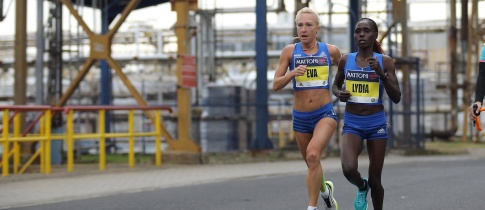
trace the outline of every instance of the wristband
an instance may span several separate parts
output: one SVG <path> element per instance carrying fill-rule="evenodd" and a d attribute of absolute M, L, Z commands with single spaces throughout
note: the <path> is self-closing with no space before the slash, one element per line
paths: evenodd
<path fill-rule="evenodd" d="M 379 76 L 382 81 L 384 82 L 388 80 L 389 78 L 388 73 L 387 75 L 387 71 L 383 76 Z"/>

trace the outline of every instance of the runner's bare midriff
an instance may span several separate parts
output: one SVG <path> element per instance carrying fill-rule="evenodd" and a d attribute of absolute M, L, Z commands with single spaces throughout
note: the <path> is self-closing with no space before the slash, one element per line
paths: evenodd
<path fill-rule="evenodd" d="M 331 102 L 331 99 L 329 95 L 329 90 L 327 89 L 308 89 L 310 90 L 305 90 L 295 91 L 294 97 L 294 109 L 297 111 L 307 112 L 316 110 L 327 104 Z"/>
<path fill-rule="evenodd" d="M 374 114 L 379 112 L 383 110 L 384 108 L 385 107 L 381 104 L 382 105 L 371 105 L 356 103 L 357 104 L 347 103 L 346 108 L 345 106 L 345 111 L 352 114 L 356 115 L 363 116 Z"/>

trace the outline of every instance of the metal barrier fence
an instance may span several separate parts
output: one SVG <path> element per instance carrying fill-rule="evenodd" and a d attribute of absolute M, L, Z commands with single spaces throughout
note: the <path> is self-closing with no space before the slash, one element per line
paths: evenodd
<path fill-rule="evenodd" d="M 134 167 L 134 138 L 150 136 L 155 138 L 155 165 L 161 166 L 161 141 L 162 133 L 161 128 L 162 124 L 160 115 L 161 111 L 167 111 L 172 112 L 172 108 L 167 106 L 69 106 L 61 107 L 19 105 L 21 106 L 0 106 L 0 108 L 3 112 L 0 143 L 3 147 L 2 161 L 0 165 L 2 169 L 2 176 L 9 176 L 9 159 L 13 155 L 13 174 L 22 174 L 32 163 L 36 158 L 40 158 L 40 172 L 46 174 L 51 173 L 51 141 L 54 139 L 64 139 L 67 143 L 67 171 L 71 173 L 74 169 L 74 142 L 82 139 L 93 138 L 99 139 L 99 169 L 103 171 L 106 167 L 105 138 L 125 137 L 129 139 L 129 144 L 128 163 L 130 167 Z M 98 123 L 98 133 L 74 133 L 74 111 L 81 111 L 98 112 L 98 122 L 105 122 L 106 111 L 114 111 L 121 110 L 128 111 L 128 132 L 120 133 L 106 132 L 105 123 Z M 134 118 L 136 110 L 155 112 L 154 132 L 135 132 L 134 127 Z M 27 160 L 19 171 L 20 161 L 20 142 L 39 142 L 41 147 Z M 54 134 L 51 131 L 52 118 L 54 113 L 62 113 L 67 115 L 66 121 L 66 133 Z M 40 112 L 21 134 L 21 122 L 20 113 L 26 112 Z M 35 127 L 38 122 L 38 133 L 30 134 L 31 130 Z M 13 119 L 13 129 L 10 129 L 10 124 Z"/>

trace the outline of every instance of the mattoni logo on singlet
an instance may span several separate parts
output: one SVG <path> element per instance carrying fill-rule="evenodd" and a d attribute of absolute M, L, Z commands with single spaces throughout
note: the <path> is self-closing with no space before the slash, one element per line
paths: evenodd
<path fill-rule="evenodd" d="M 300 65 L 312 65 L 316 64 L 319 65 L 323 65 L 328 61 L 325 58 L 321 57 L 315 57 L 315 58 L 297 59 L 295 59 L 295 63 L 297 66 Z"/>
<path fill-rule="evenodd" d="M 353 71 L 347 71 L 346 78 L 346 79 L 355 80 L 359 80 L 374 81 L 378 81 L 378 77 L 375 73 L 365 72 L 357 71 L 359 72 Z"/>

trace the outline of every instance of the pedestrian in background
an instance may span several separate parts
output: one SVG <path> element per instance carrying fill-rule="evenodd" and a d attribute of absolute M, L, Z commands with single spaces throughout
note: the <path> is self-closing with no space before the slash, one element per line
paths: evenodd
<path fill-rule="evenodd" d="M 482 47 L 481 54 L 479 62 L 479 71 L 476 82 L 475 95 L 475 101 L 468 109 L 470 121 L 474 122 L 476 121 L 476 117 L 480 114 L 480 111 L 484 97 L 485 93 L 485 42 Z M 474 106 L 476 107 L 474 112 Z"/>
<path fill-rule="evenodd" d="M 341 151 L 341 163 L 343 172 L 348 181 L 357 187 L 357 193 L 354 203 L 354 210 L 364 210 L 368 208 L 367 194 L 370 189 L 374 209 L 379 210 L 383 208 L 384 191 L 381 181 L 381 177 L 386 151 L 388 135 L 386 117 L 382 100 L 384 90 L 394 103 L 398 103 L 401 97 L 401 93 L 395 73 L 394 63 L 392 58 L 383 54 L 383 50 L 377 40 L 378 34 L 377 24 L 371 19 L 363 17 L 354 27 L 354 40 L 358 47 L 358 51 L 343 56 L 339 63 L 332 89 L 334 95 L 338 97 L 341 102 L 346 102 L 343 127 L 342 133 L 343 137 Z M 363 149 L 364 140 L 367 140 L 367 149 L 370 161 L 368 178 L 363 178 L 358 170 L 358 157 Z"/>
<path fill-rule="evenodd" d="M 332 182 L 326 180 L 322 169 L 321 160 L 321 154 L 326 148 L 337 126 L 337 118 L 331 102 L 329 70 L 333 64 L 338 64 L 341 57 L 340 51 L 336 46 L 326 43 L 317 41 L 317 36 L 320 29 L 320 20 L 318 14 L 310 8 L 305 7 L 298 11 L 295 20 L 297 31 L 297 35 L 300 42 L 288 45 L 282 50 L 274 78 L 273 89 L 277 91 L 283 88 L 292 81 L 294 92 L 293 117 L 293 127 L 298 146 L 308 168 L 306 177 L 306 181 L 309 199 L 308 210 L 316 210 L 319 194 L 323 197 L 326 209 L 338 209 L 338 205 L 333 196 L 334 187 Z"/>

